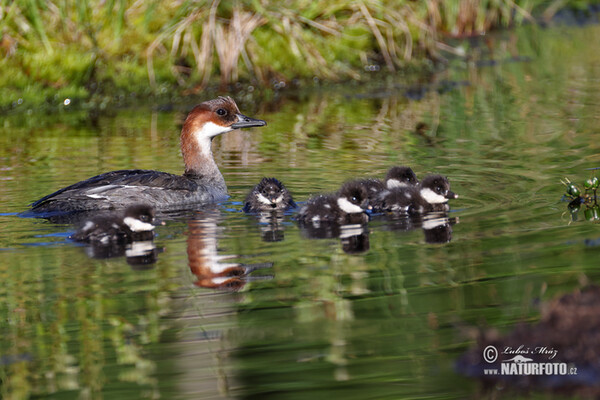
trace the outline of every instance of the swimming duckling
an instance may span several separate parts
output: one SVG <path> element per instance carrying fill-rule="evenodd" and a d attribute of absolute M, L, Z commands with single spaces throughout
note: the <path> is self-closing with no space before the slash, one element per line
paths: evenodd
<path fill-rule="evenodd" d="M 440 175 L 428 175 L 415 187 L 408 186 L 404 187 L 397 187 L 383 193 L 379 200 L 380 206 L 383 211 L 406 213 L 416 213 L 439 212 L 448 211 L 449 207 L 447 203 L 449 199 L 454 199 L 459 196 L 450 191 L 450 185 L 447 179 Z"/>
<path fill-rule="evenodd" d="M 385 181 L 387 189 L 391 189 L 399 187 L 416 186 L 419 182 L 416 175 L 410 167 L 404 166 L 395 166 L 390 168 L 386 176 Z"/>
<path fill-rule="evenodd" d="M 105 213 L 99 214 L 91 218 L 84 221 L 76 233 L 69 237 L 76 241 L 105 245 L 130 243 L 134 241 L 149 240 L 153 239 L 154 235 L 153 230 L 155 226 L 153 225 L 155 212 L 152 206 L 143 204 L 138 204 L 127 207 L 123 212 Z"/>
<path fill-rule="evenodd" d="M 375 212 L 380 212 L 385 211 L 382 200 L 391 189 L 416 186 L 419 182 L 415 174 L 411 168 L 406 166 L 394 166 L 389 169 L 386 175 L 384 182 L 374 179 L 362 180 L 359 182 L 366 184 L 369 191 L 369 209 Z M 378 181 L 379 185 L 374 184 L 366 181 Z"/>
<path fill-rule="evenodd" d="M 245 200 L 245 204 L 242 211 L 246 212 L 277 211 L 282 211 L 297 207 L 290 193 L 280 181 L 275 178 L 263 178 L 248 194 Z"/>
<path fill-rule="evenodd" d="M 298 220 L 305 223 L 311 222 L 314 226 L 322 223 L 331 223 L 343 225 L 350 224 L 360 224 L 368 222 L 368 216 L 365 212 L 368 205 L 368 193 L 364 186 L 355 181 L 351 181 L 344 184 L 336 194 L 323 194 L 312 197 L 303 206 L 300 210 L 298 216 Z"/>

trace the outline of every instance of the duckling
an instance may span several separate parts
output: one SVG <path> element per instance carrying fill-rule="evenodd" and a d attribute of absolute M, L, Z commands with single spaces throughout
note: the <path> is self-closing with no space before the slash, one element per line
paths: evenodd
<path fill-rule="evenodd" d="M 368 216 L 365 212 L 368 205 L 368 194 L 366 188 L 357 181 L 351 181 L 344 184 L 336 194 L 323 194 L 312 197 L 303 206 L 300 210 L 298 216 L 299 221 L 305 223 L 311 223 L 318 226 L 322 223 L 332 223 L 341 225 L 352 224 L 360 224 L 368 222 Z"/>
<path fill-rule="evenodd" d="M 132 243 L 133 241 L 150 240 L 154 237 L 154 223 L 155 212 L 152 206 L 144 204 L 135 204 L 127 208 L 121 212 L 105 213 L 99 214 L 83 222 L 76 233 L 70 236 L 71 239 L 76 241 L 97 244 L 106 245 Z"/>
<path fill-rule="evenodd" d="M 390 168 L 386 176 L 385 181 L 387 189 L 391 189 L 399 187 L 416 186 L 419 182 L 416 175 L 410 167 L 404 166 L 395 166 Z"/>
<path fill-rule="evenodd" d="M 354 181 L 364 186 L 367 191 L 369 200 L 369 209 L 378 212 L 382 211 L 379 200 L 386 191 L 394 188 L 401 187 L 414 186 L 418 184 L 418 180 L 414 172 L 410 167 L 402 166 L 394 166 L 389 169 L 387 173 L 384 181 L 374 178 L 359 179 Z"/>
<path fill-rule="evenodd" d="M 408 213 L 416 213 L 420 214 L 430 212 L 442 212 L 450 210 L 447 201 L 459 197 L 450 190 L 450 185 L 447 179 L 440 175 L 428 175 L 415 187 L 410 186 L 394 188 L 383 193 L 379 199 L 379 203 L 382 210 L 391 212 Z"/>
<path fill-rule="evenodd" d="M 416 208 L 418 213 L 431 212 L 445 212 L 449 210 L 448 200 L 458 198 L 458 195 L 450 190 L 450 184 L 447 178 L 441 175 L 435 174 L 433 175 L 427 175 L 418 186 L 418 191 L 420 198 L 425 201 L 420 203 Z"/>
<path fill-rule="evenodd" d="M 263 178 L 248 194 L 245 200 L 245 204 L 243 208 L 243 212 L 278 211 L 283 211 L 297 207 L 290 193 L 280 181 L 275 178 Z"/>

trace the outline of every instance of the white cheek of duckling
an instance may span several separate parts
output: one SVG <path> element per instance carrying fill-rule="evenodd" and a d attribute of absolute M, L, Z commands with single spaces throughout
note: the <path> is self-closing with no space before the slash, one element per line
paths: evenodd
<path fill-rule="evenodd" d="M 340 198 L 336 201 L 341 210 L 349 214 L 356 213 L 360 213 L 364 211 L 361 207 L 352 203 L 345 198 Z"/>
<path fill-rule="evenodd" d="M 154 229 L 154 225 L 140 221 L 141 220 L 130 217 L 125 217 L 124 222 L 133 232 L 137 232 L 150 231 Z"/>
<path fill-rule="evenodd" d="M 271 205 L 272 202 L 270 200 L 260 193 L 258 193 L 257 200 L 262 203 L 267 205 Z"/>
<path fill-rule="evenodd" d="M 449 200 L 443 196 L 436 193 L 430 189 L 426 188 L 425 188 L 420 191 L 421 195 L 426 202 L 430 204 L 436 204 L 445 203 Z"/>

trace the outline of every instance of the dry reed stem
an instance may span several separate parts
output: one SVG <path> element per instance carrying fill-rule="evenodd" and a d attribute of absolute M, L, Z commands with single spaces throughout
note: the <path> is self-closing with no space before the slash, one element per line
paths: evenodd
<path fill-rule="evenodd" d="M 238 77 L 238 61 L 241 54 L 245 47 L 247 41 L 253 31 L 258 27 L 265 23 L 266 19 L 256 14 L 241 11 L 236 7 L 233 11 L 232 19 L 230 19 L 228 29 L 221 24 L 217 25 L 215 33 L 215 46 L 220 63 L 221 79 L 221 84 L 223 85 L 229 82 L 237 81 Z"/>
<path fill-rule="evenodd" d="M 377 41 L 387 66 L 390 71 L 395 71 L 395 67 L 390 55 L 387 45 L 380 31 L 379 30 L 375 21 L 369 12 L 363 1 L 361 1 L 359 4 L 360 11 L 364 16 L 367 22 Z"/>

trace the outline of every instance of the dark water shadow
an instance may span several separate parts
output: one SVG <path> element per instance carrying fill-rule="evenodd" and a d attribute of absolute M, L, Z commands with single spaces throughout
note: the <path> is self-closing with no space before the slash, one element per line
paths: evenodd
<path fill-rule="evenodd" d="M 600 286 L 593 285 L 567 294 L 541 305 L 541 320 L 536 323 L 521 323 L 508 333 L 503 335 L 492 329 L 480 329 L 477 339 L 477 344 L 467 351 L 456 361 L 455 368 L 460 374 L 479 380 L 485 391 L 494 391 L 499 386 L 520 392 L 539 391 L 559 393 L 565 395 L 597 399 L 600 394 L 600 305 Z"/>

